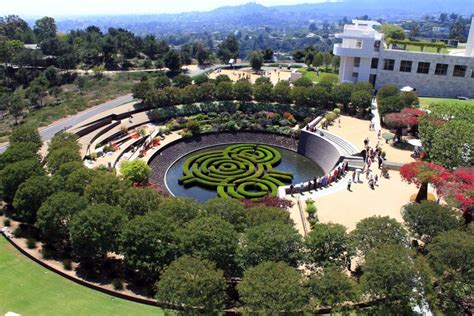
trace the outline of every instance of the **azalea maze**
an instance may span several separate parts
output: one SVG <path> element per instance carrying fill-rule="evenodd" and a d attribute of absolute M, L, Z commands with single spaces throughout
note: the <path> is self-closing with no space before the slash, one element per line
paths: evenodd
<path fill-rule="evenodd" d="M 183 165 L 183 176 L 178 180 L 179 184 L 187 187 L 196 186 L 200 186 L 209 189 L 216 190 L 219 197 L 230 197 L 240 199 L 246 198 L 251 199 L 261 198 L 267 195 L 273 196 L 277 196 L 278 187 L 292 182 L 293 176 L 291 173 L 280 171 L 274 169 L 280 162 L 282 158 L 281 153 L 276 149 L 265 145 L 245 144 L 229 145 L 223 149 L 206 151 L 206 152 L 193 155 L 186 160 Z"/>

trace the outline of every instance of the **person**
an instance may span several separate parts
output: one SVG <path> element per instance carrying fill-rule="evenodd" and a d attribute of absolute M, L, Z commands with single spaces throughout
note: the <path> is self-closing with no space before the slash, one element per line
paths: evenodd
<path fill-rule="evenodd" d="M 349 179 L 347 185 L 347 190 L 350 191 L 351 191 L 351 185 L 352 183 L 351 179 Z"/>
<path fill-rule="evenodd" d="M 338 126 L 340 129 L 341 125 L 341 121 L 339 117 L 338 122 Z"/>
<path fill-rule="evenodd" d="M 383 157 L 380 155 L 379 154 L 378 163 L 378 169 L 381 169 L 384 161 Z"/>
<path fill-rule="evenodd" d="M 290 194 L 293 195 L 294 187 L 293 183 L 292 185 L 291 183 L 289 190 L 290 188 Z"/>
<path fill-rule="evenodd" d="M 381 137 L 381 131 L 379 128 L 377 136 L 379 140 Z"/>
<path fill-rule="evenodd" d="M 368 183 L 370 188 L 373 190 L 375 189 L 374 185 L 374 181 L 372 177 L 371 177 Z"/>
<path fill-rule="evenodd" d="M 378 176 L 379 175 L 375 174 L 374 179 L 374 185 L 377 185 L 378 181 Z"/>
<path fill-rule="evenodd" d="M 352 181 L 355 182 L 357 173 L 356 170 L 354 170 L 352 176 Z"/>

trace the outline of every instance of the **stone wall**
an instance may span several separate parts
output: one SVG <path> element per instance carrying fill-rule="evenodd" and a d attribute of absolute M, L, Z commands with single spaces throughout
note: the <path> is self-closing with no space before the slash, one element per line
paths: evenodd
<path fill-rule="evenodd" d="M 333 170 L 336 165 L 341 157 L 341 153 L 339 151 L 336 146 L 326 139 L 314 133 L 302 130 L 298 147 L 298 153 L 312 160 L 318 164 L 322 169 L 324 173 L 328 173 Z"/>

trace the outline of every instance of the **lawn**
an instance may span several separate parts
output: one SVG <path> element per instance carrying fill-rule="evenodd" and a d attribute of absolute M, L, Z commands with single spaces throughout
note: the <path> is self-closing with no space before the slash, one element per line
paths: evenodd
<path fill-rule="evenodd" d="M 320 82 L 322 78 L 329 77 L 337 78 L 338 80 L 338 74 L 334 73 L 328 73 L 321 71 L 320 75 L 319 77 L 315 71 L 308 71 L 307 68 L 300 68 L 302 69 L 298 69 L 297 71 L 302 73 L 304 77 L 305 77 L 316 83 Z"/>
<path fill-rule="evenodd" d="M 116 298 L 94 290 L 81 286 L 58 275 L 44 268 L 21 254 L 0 235 L 0 316 L 9 311 L 13 311 L 22 315 L 147 315 L 164 315 L 165 311 L 159 308 Z"/>
<path fill-rule="evenodd" d="M 461 100 L 450 98 L 433 98 L 421 97 L 419 98 L 420 102 L 420 106 L 423 108 L 427 109 L 433 104 L 460 104 L 474 106 L 474 100 Z"/>
<path fill-rule="evenodd" d="M 407 51 L 416 52 L 435 53 L 448 54 L 448 50 L 446 48 L 442 48 L 438 53 L 438 49 L 434 47 L 424 47 L 424 49 L 422 52 L 422 47 L 418 45 L 407 45 L 406 49 Z"/>

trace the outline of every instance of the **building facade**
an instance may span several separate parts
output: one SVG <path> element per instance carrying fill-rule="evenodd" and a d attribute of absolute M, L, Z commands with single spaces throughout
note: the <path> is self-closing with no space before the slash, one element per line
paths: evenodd
<path fill-rule="evenodd" d="M 467 45 L 465 50 L 456 50 L 450 53 L 438 53 L 418 52 L 396 49 L 388 45 L 384 41 L 383 35 L 375 30 L 374 26 L 380 24 L 373 21 L 364 21 L 354 20 L 352 25 L 344 25 L 344 32 L 335 36 L 342 39 L 342 43 L 334 45 L 334 54 L 341 57 L 339 76 L 341 82 L 371 82 L 377 90 L 384 84 L 392 84 L 401 88 L 407 86 L 414 88 L 420 96 L 446 97 L 452 98 L 461 97 L 474 98 L 474 19 L 473 19 Z"/>

